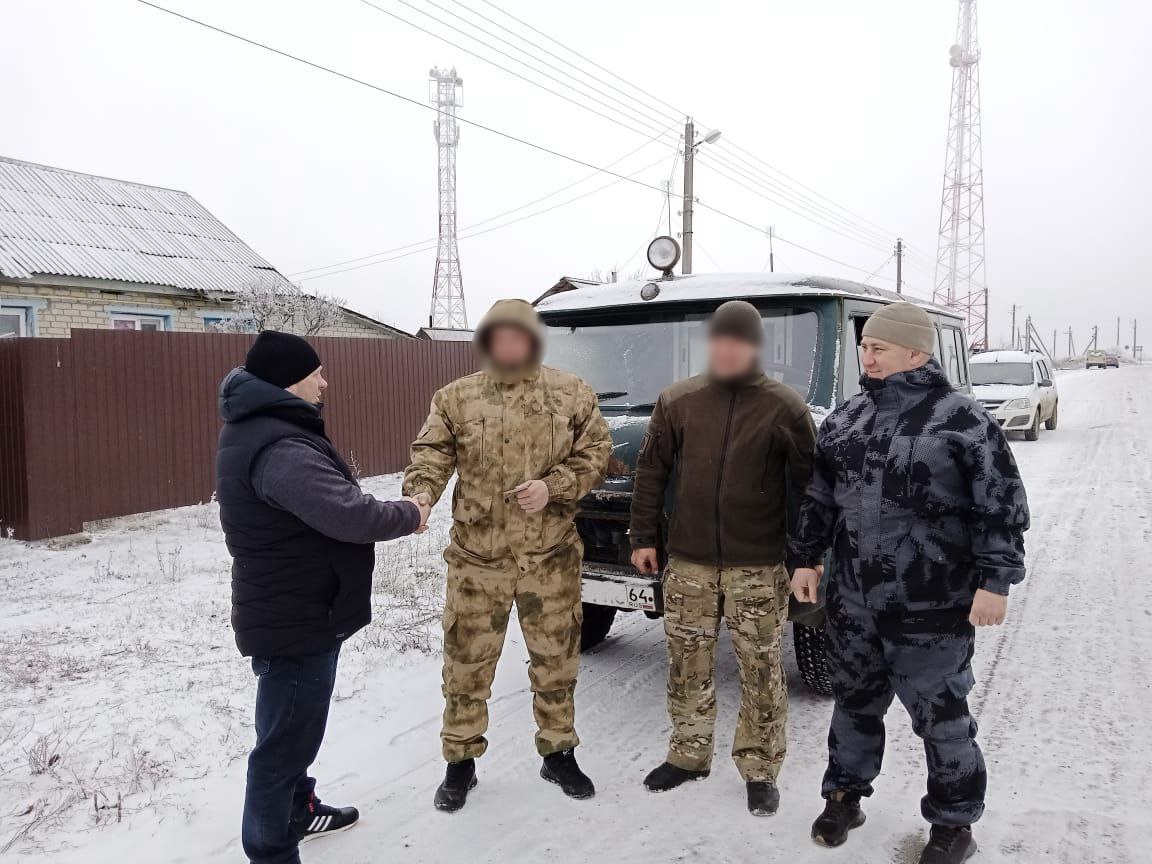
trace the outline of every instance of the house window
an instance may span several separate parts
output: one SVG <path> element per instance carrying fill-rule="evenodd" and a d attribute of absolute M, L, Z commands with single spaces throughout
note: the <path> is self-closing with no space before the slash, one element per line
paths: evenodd
<path fill-rule="evenodd" d="M 140 314 L 112 313 L 111 317 L 113 329 L 120 330 L 129 330 L 159 332 L 170 329 L 168 316 Z"/>
<path fill-rule="evenodd" d="M 0 339 L 22 337 L 31 335 L 31 330 L 29 318 L 29 309 L 25 307 L 7 306 L 0 306 Z"/>

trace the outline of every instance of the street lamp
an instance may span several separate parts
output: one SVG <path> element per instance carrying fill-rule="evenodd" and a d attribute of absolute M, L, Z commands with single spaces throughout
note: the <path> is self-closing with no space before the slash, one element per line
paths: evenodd
<path fill-rule="evenodd" d="M 714 129 L 698 140 L 692 118 L 688 118 L 685 125 L 684 140 L 685 144 L 684 157 L 684 183 L 682 215 L 683 219 L 682 238 L 683 242 L 682 273 L 686 275 L 692 272 L 693 203 L 694 199 L 694 158 L 696 150 L 702 145 L 715 143 L 721 136 L 720 130 Z"/>

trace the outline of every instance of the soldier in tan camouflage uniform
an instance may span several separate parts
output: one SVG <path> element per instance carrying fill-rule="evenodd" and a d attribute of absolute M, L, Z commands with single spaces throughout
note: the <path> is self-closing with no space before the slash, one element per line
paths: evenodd
<path fill-rule="evenodd" d="M 487 749 L 488 701 L 513 602 L 528 649 L 538 752 L 545 758 L 541 774 L 574 798 L 592 797 L 595 788 L 575 763 L 574 695 L 581 631 L 580 566 L 583 548 L 574 524 L 578 501 L 599 483 L 611 451 L 611 438 L 591 387 L 574 375 L 540 365 L 545 331 L 534 309 L 521 299 L 497 301 L 476 330 L 474 342 L 485 361 L 485 370 L 456 380 L 435 393 L 428 418 L 412 448 L 412 463 L 405 472 L 404 493 L 435 504 L 455 470 L 459 477 L 452 496 L 453 528 L 445 558 L 449 565 L 444 623 L 443 692 L 446 700 L 441 741 L 448 771 L 434 801 L 439 810 L 458 811 L 476 782 L 474 760 Z"/>
<path fill-rule="evenodd" d="M 649 791 L 662 792 L 710 774 L 716 705 L 713 673 L 720 618 L 727 620 L 742 678 L 741 701 L 732 754 L 746 785 L 749 811 L 758 817 L 775 814 L 780 798 L 775 784 L 785 753 L 786 683 L 780 661 L 780 638 L 788 607 L 788 577 L 783 564 L 787 487 L 802 495 L 810 474 L 816 432 L 806 403 L 793 389 L 765 376 L 759 354 L 765 331 L 758 309 L 742 300 L 722 304 L 709 322 L 708 373 L 676 383 L 660 393 L 639 456 L 631 513 L 632 562 L 644 574 L 658 570 L 658 545 L 667 486 L 674 476 L 675 502 L 666 542 L 669 558 L 664 584 L 665 624 L 669 655 L 668 706 L 673 728 L 666 761 L 650 773 L 644 782 Z"/>

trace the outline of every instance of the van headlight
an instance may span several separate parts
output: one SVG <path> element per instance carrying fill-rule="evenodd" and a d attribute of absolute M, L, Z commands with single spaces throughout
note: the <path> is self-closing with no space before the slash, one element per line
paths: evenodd
<path fill-rule="evenodd" d="M 1031 408 L 1031 403 L 1029 398 L 1020 398 L 1011 400 L 1004 404 L 1004 408 L 1008 410 L 1026 410 Z"/>

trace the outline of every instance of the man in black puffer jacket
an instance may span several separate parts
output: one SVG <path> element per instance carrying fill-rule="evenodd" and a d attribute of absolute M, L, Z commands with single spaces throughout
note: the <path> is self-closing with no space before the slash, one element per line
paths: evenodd
<path fill-rule="evenodd" d="M 929 778 L 921 814 L 933 827 L 919 864 L 959 864 L 977 850 L 970 827 L 983 813 L 986 782 L 985 766 L 966 698 L 975 683 L 971 665 L 976 627 L 1004 621 L 1010 587 L 1024 579 L 1024 533 L 1030 522 L 1024 487 L 1008 444 L 996 421 L 975 401 L 954 389 L 933 357 L 936 329 L 926 312 L 911 303 L 895 303 L 877 312 L 864 324 L 861 352 L 865 373 L 861 392 L 838 407 L 820 428 L 813 471 L 791 546 L 794 591 L 800 601 L 815 602 L 819 580 L 816 569 L 830 547 L 833 554 L 826 599 L 829 668 L 836 702 L 828 738 L 829 760 L 822 791 L 828 804 L 811 829 L 815 841 L 838 846 L 864 819 L 859 799 L 870 794 L 884 753 L 884 715 L 894 696 L 901 700 L 924 744 Z"/>
<path fill-rule="evenodd" d="M 326 386 L 318 355 L 303 338 L 266 330 L 255 340 L 244 366 L 229 373 L 220 387 L 219 406 L 223 421 L 217 457 L 217 495 L 226 543 L 233 558 L 232 621 L 239 651 L 250 658 L 258 683 L 255 718 L 257 741 L 249 759 L 242 833 L 243 849 L 253 864 L 299 864 L 298 842 L 353 827 L 359 816 L 355 809 L 322 805 L 314 794 L 315 781 L 307 773 L 323 739 L 342 641 L 370 622 L 374 542 L 394 539 L 424 529 L 429 509 L 410 499 L 385 503 L 361 492 L 355 478 L 325 434 L 319 403 Z"/>

